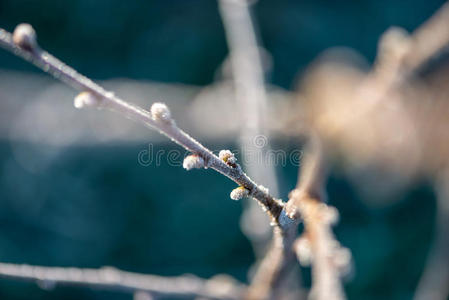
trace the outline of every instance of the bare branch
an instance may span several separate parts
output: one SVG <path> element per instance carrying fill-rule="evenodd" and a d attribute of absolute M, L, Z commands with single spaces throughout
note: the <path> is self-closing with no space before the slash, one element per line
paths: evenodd
<path fill-rule="evenodd" d="M 443 169 L 437 176 L 436 181 L 437 203 L 437 210 L 435 224 L 435 235 L 433 243 L 430 248 L 430 251 L 425 268 L 418 284 L 414 297 L 415 300 L 437 300 L 446 299 L 449 295 L 449 285 L 448 287 L 449 276 L 449 204 L 448 200 L 449 196 L 449 169 Z"/>
<path fill-rule="evenodd" d="M 435 55 L 448 45 L 449 41 L 449 3 L 446 2 L 433 16 L 412 33 L 409 50 L 404 57 L 404 64 L 408 70 L 415 70 L 419 68 Z"/>
<path fill-rule="evenodd" d="M 73 285 L 88 286 L 108 290 L 121 291 L 134 293 L 139 291 L 148 293 L 158 298 L 173 297 L 179 298 L 196 297 L 204 297 L 208 299 L 240 299 L 245 289 L 244 285 L 238 284 L 226 276 L 217 276 L 207 280 L 202 279 L 192 275 L 185 275 L 174 277 L 164 277 L 153 275 L 146 275 L 122 271 L 111 267 L 105 267 L 98 269 L 65 268 L 57 267 L 48 267 L 0 263 L 0 277 L 5 278 L 22 280 L 36 282 L 40 285 L 48 288 L 57 285 Z"/>
<path fill-rule="evenodd" d="M 338 213 L 335 208 L 328 206 L 324 203 L 325 199 L 324 185 L 326 173 L 325 169 L 324 156 L 320 142 L 316 137 L 312 137 L 301 171 L 298 182 L 297 188 L 290 193 L 290 199 L 285 208 L 289 216 L 303 219 L 305 229 L 303 234 L 295 243 L 294 247 L 301 264 L 305 265 L 312 264 L 312 288 L 310 298 L 318 300 L 326 300 L 333 299 L 338 300 L 345 299 L 344 293 L 340 279 L 341 275 L 347 270 L 350 263 L 350 251 L 340 245 L 332 233 L 331 226 L 337 222 L 338 217 Z"/>
<path fill-rule="evenodd" d="M 274 227 L 272 244 L 266 255 L 263 259 L 254 277 L 246 295 L 245 299 L 251 300 L 262 299 L 279 299 L 278 295 L 280 291 L 279 289 L 280 285 L 285 279 L 294 264 L 294 253 L 292 250 L 294 241 L 297 234 L 297 221 L 293 221 L 288 228 Z"/>
<path fill-rule="evenodd" d="M 250 195 L 260 203 L 267 211 L 275 223 L 278 223 L 278 218 L 283 206 L 282 202 L 269 194 L 266 189 L 260 187 L 246 175 L 238 165 L 232 166 L 220 159 L 209 150 L 182 130 L 176 126 L 167 107 L 160 103 L 155 103 L 152 108 L 152 113 L 137 106 L 124 101 L 94 82 L 63 63 L 39 47 L 37 43 L 23 42 L 24 41 L 37 41 L 33 31 L 31 25 L 21 24 L 15 29 L 14 36 L 0 28 L 0 46 L 20 57 L 32 63 L 46 72 L 83 93 L 79 97 L 75 103 L 78 107 L 93 106 L 110 109 L 120 113 L 131 119 L 141 122 L 165 135 L 173 141 L 186 149 L 199 156 L 204 160 L 205 166 L 214 169 L 250 191 Z M 95 102 L 92 97 L 96 98 Z"/>

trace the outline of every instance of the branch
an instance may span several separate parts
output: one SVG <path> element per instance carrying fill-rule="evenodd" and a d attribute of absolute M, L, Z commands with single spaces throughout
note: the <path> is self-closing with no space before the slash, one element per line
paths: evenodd
<path fill-rule="evenodd" d="M 343 288 L 339 278 L 349 269 L 351 258 L 349 250 L 341 246 L 332 233 L 331 226 L 337 222 L 338 217 L 338 213 L 336 209 L 325 204 L 325 196 L 324 186 L 326 174 L 324 156 L 320 142 L 316 137 L 312 137 L 301 171 L 298 182 L 297 188 L 290 193 L 290 199 L 287 204 L 285 209 L 290 216 L 302 217 L 305 226 L 304 233 L 296 241 L 294 247 L 299 260 L 302 265 L 312 264 L 312 283 L 311 298 L 318 300 L 338 300 L 345 299 Z"/>
<path fill-rule="evenodd" d="M 449 3 L 447 2 L 435 12 L 430 19 L 416 29 L 411 37 L 409 50 L 404 57 L 404 61 L 403 62 L 407 69 L 412 71 L 420 68 L 436 54 L 443 50 L 449 44 Z"/>
<path fill-rule="evenodd" d="M 65 268 L 57 267 L 48 267 L 0 263 L 0 277 L 5 278 L 36 282 L 41 286 L 48 287 L 53 287 L 56 285 L 78 285 L 87 286 L 109 290 L 129 292 L 133 293 L 139 291 L 148 293 L 153 296 L 160 297 L 174 297 L 178 298 L 195 297 L 204 297 L 208 299 L 240 299 L 244 289 L 244 285 L 236 284 L 228 279 L 220 276 L 206 280 L 197 277 L 192 275 L 185 275 L 174 277 L 164 277 L 153 275 L 146 275 L 122 271 L 111 267 L 105 267 L 98 269 Z"/>
<path fill-rule="evenodd" d="M 279 287 L 286 277 L 294 264 L 294 258 L 293 245 L 297 232 L 297 221 L 293 221 L 290 226 L 286 229 L 278 226 L 274 227 L 272 244 L 266 255 L 263 259 L 248 289 L 245 299 L 249 300 L 270 299 L 278 299 Z"/>
<path fill-rule="evenodd" d="M 151 113 L 144 109 L 124 101 L 83 75 L 79 73 L 39 47 L 36 41 L 36 35 L 33 28 L 27 24 L 22 24 L 16 27 L 13 35 L 0 28 L 0 46 L 35 65 L 59 80 L 82 92 L 75 100 L 75 107 L 79 108 L 87 106 L 110 109 L 122 114 L 131 119 L 142 122 L 149 127 L 158 131 L 203 160 L 205 168 L 209 167 L 224 175 L 249 191 L 250 196 L 256 200 L 265 208 L 275 224 L 278 224 L 278 219 L 283 206 L 282 202 L 269 194 L 266 189 L 258 185 L 247 176 L 237 164 L 228 164 L 182 130 L 176 126 L 175 122 L 172 118 L 169 110 L 163 103 L 155 103 L 151 108 Z"/>
<path fill-rule="evenodd" d="M 436 214 L 434 239 L 429 252 L 428 258 L 414 295 L 414 300 L 435 300 L 446 299 L 449 295 L 449 285 L 448 287 L 449 278 L 449 204 L 448 200 L 449 196 L 449 169 L 443 169 L 440 173 L 436 175 L 436 182 L 435 186 L 437 194 L 437 209 Z"/>

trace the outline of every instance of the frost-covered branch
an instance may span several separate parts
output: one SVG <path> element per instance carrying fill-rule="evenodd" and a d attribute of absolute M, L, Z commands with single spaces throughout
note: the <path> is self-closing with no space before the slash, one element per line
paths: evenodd
<path fill-rule="evenodd" d="M 312 265 L 312 288 L 310 298 L 318 300 L 337 300 L 346 299 L 340 279 L 349 269 L 351 261 L 351 255 L 348 249 L 342 247 L 332 233 L 331 226 L 338 221 L 338 211 L 333 207 L 328 206 L 325 202 L 326 197 L 324 189 L 326 170 L 322 148 L 318 138 L 312 137 L 299 177 L 297 188 L 290 193 L 290 199 L 286 206 L 286 210 L 290 217 L 302 218 L 304 225 L 304 232 L 295 242 L 294 246 L 299 262 L 303 265 Z"/>
<path fill-rule="evenodd" d="M 123 100 L 73 69 L 39 47 L 36 40 L 36 35 L 33 28 L 27 24 L 22 24 L 17 27 L 12 35 L 0 28 L 0 46 L 33 64 L 81 92 L 75 99 L 75 107 L 79 108 L 90 106 L 110 109 L 122 114 L 131 119 L 141 122 L 165 135 L 173 141 L 199 157 L 204 161 L 204 167 L 213 169 L 226 176 L 249 191 L 249 195 L 256 200 L 265 208 L 276 224 L 283 206 L 282 202 L 269 194 L 265 188 L 259 186 L 246 175 L 238 165 L 233 166 L 223 161 L 209 150 L 178 127 L 173 119 L 167 106 L 161 103 L 155 103 L 151 108 L 151 112 Z"/>
<path fill-rule="evenodd" d="M 47 289 L 60 285 L 73 285 L 88 286 L 99 289 L 129 292 L 133 293 L 140 292 L 145 292 L 158 298 L 185 298 L 198 297 L 210 299 L 219 299 L 228 300 L 241 298 L 245 288 L 243 284 L 238 284 L 226 276 L 217 276 L 208 280 L 202 279 L 192 275 L 185 275 L 174 277 L 164 277 L 153 275 L 145 275 L 123 271 L 110 267 L 105 267 L 98 269 L 65 268 L 57 267 L 47 267 L 4 263 L 0 263 L 0 277 L 10 279 L 15 279 L 34 282 Z"/>

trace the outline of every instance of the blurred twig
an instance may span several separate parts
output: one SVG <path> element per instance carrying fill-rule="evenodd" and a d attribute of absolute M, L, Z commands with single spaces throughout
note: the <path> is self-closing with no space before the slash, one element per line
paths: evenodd
<path fill-rule="evenodd" d="M 203 297 L 209 299 L 240 299 L 245 288 L 244 285 L 238 284 L 228 278 L 221 278 L 217 276 L 208 280 L 202 279 L 192 275 L 185 275 L 174 277 L 165 277 L 153 275 L 146 275 L 122 271 L 111 267 L 105 267 L 98 269 L 65 268 L 57 267 L 48 267 L 0 263 L 0 277 L 12 279 L 16 279 L 36 282 L 41 286 L 48 289 L 60 285 L 73 285 L 88 286 L 107 290 L 122 291 L 134 293 L 139 292 L 145 292 L 158 298 L 164 298 L 168 297 L 175 298 Z"/>
<path fill-rule="evenodd" d="M 434 15 L 417 29 L 413 33 L 411 37 L 409 50 L 404 57 L 403 62 L 406 68 L 412 71 L 417 69 L 422 66 L 437 53 L 439 52 L 447 46 L 449 42 L 449 4 L 447 1 Z"/>
<path fill-rule="evenodd" d="M 449 245 L 449 170 L 445 169 L 439 174 L 436 185 L 437 197 L 437 209 L 436 213 L 434 241 L 430 248 L 428 260 L 415 293 L 414 300 L 445 300 L 449 295 Z"/>
<path fill-rule="evenodd" d="M 326 174 L 326 169 L 322 147 L 317 137 L 312 135 L 300 174 L 297 186 L 290 194 L 290 199 L 286 207 L 287 213 L 291 216 L 296 215 L 301 217 L 304 223 L 304 232 L 300 238 L 295 242 L 295 250 L 301 264 L 306 265 L 311 263 L 313 276 L 311 293 L 310 298 L 318 300 L 328 300 L 333 299 L 338 300 L 345 299 L 344 293 L 340 279 L 342 274 L 342 270 L 347 269 L 350 263 L 350 252 L 345 248 L 341 247 L 332 232 L 331 226 L 337 222 L 338 218 L 338 213 L 336 209 L 325 204 L 326 195 L 324 189 Z"/>
<path fill-rule="evenodd" d="M 278 299 L 280 284 L 285 280 L 285 276 L 289 274 L 289 271 L 294 264 L 294 253 L 292 249 L 295 238 L 296 237 L 297 223 L 295 222 L 286 229 L 277 226 L 274 228 L 272 244 L 267 253 L 258 267 L 258 269 L 248 289 L 245 299 L 253 300 L 264 299 Z"/>
<path fill-rule="evenodd" d="M 271 194 L 278 195 L 278 188 L 274 165 L 266 162 L 267 155 L 270 151 L 268 134 L 264 127 L 266 123 L 267 109 L 267 96 L 264 81 L 264 71 L 261 50 L 258 45 L 255 25 L 251 17 L 250 11 L 251 5 L 245 0 L 219 0 L 220 13 L 226 34 L 232 73 L 233 89 L 235 94 L 236 104 L 241 114 L 240 145 L 245 161 L 245 168 L 249 175 L 257 181 L 266 184 L 270 184 Z M 266 243 L 271 231 L 265 219 L 258 223 L 258 218 L 265 218 L 254 202 L 249 202 L 241 217 L 242 230 L 252 241 L 256 255 L 260 256 L 265 250 Z M 254 222 L 260 224 L 255 229 Z"/>
<path fill-rule="evenodd" d="M 219 0 L 220 12 L 223 22 L 229 47 L 232 69 L 232 75 L 237 105 L 244 114 L 241 118 L 242 122 L 240 142 L 242 151 L 251 155 L 246 156 L 250 159 L 245 165 L 249 174 L 260 182 L 269 183 L 276 194 L 278 190 L 274 167 L 264 163 L 270 148 L 268 144 L 268 135 L 262 126 L 266 117 L 267 97 L 264 82 L 264 74 L 262 58 L 257 42 L 256 31 L 250 13 L 250 4 L 244 0 Z M 264 299 L 275 297 L 278 292 L 279 284 L 283 282 L 292 264 L 293 253 L 291 249 L 296 233 L 296 225 L 286 229 L 276 226 L 274 230 L 272 244 L 259 266 L 254 276 L 247 295 L 247 299 Z M 251 230 L 255 223 L 248 226 L 243 226 L 243 230 L 253 242 L 256 253 L 263 251 L 260 244 L 265 244 L 268 234 L 260 234 L 261 229 Z M 254 203 L 249 203 L 242 216 L 242 222 L 249 222 L 250 216 L 258 213 L 258 209 Z"/>

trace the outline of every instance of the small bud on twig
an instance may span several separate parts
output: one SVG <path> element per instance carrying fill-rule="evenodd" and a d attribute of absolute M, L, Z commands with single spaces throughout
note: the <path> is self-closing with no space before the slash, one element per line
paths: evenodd
<path fill-rule="evenodd" d="M 322 214 L 323 220 L 326 224 L 333 225 L 337 224 L 339 220 L 339 214 L 338 210 L 334 207 L 323 204 L 322 209 Z"/>
<path fill-rule="evenodd" d="M 351 272 L 352 264 L 351 266 L 352 259 L 352 255 L 350 250 L 344 247 L 339 246 L 341 247 L 335 251 L 337 252 L 334 255 L 334 263 L 338 269 L 340 273 L 341 276 L 345 276 L 349 274 Z"/>
<path fill-rule="evenodd" d="M 206 167 L 205 166 L 205 163 L 203 158 L 195 154 L 191 154 L 193 155 L 188 155 L 188 156 L 184 158 L 183 164 L 183 168 L 187 169 L 185 170 L 190 170 L 194 168 L 198 168 L 197 169 Z"/>
<path fill-rule="evenodd" d="M 301 237 L 297 239 L 294 246 L 295 250 L 298 260 L 302 266 L 310 266 L 312 262 L 313 256 L 313 255 L 310 242 L 307 236 L 301 236 Z"/>
<path fill-rule="evenodd" d="M 229 165 L 233 166 L 234 167 L 236 163 L 237 159 L 236 159 L 234 154 L 229 150 L 221 150 L 219 153 L 219 158 L 225 162 Z"/>
<path fill-rule="evenodd" d="M 172 120 L 170 111 L 168 107 L 164 103 L 156 102 L 151 107 L 151 113 L 153 120 L 158 121 L 169 122 Z"/>
<path fill-rule="evenodd" d="M 31 25 L 30 24 L 22 23 L 24 24 L 19 24 L 15 29 L 13 33 L 13 40 L 14 44 L 23 49 L 29 51 L 31 51 L 37 47 L 37 37 L 35 31 Z"/>
<path fill-rule="evenodd" d="M 233 189 L 230 195 L 230 198 L 236 201 L 248 196 L 249 194 L 249 190 L 242 186 L 239 187 L 234 189 Z"/>
<path fill-rule="evenodd" d="M 74 104 L 75 108 L 80 109 L 86 107 L 93 107 L 98 105 L 100 101 L 100 99 L 92 94 L 91 92 L 85 91 L 77 95 L 74 99 Z"/>

